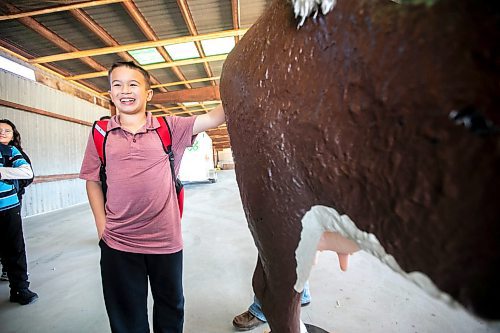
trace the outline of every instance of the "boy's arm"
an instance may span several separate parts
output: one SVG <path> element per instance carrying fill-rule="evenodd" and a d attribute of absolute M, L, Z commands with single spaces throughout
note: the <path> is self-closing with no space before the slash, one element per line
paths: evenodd
<path fill-rule="evenodd" d="M 99 239 L 101 239 L 104 231 L 106 220 L 105 214 L 104 197 L 101 186 L 101 182 L 88 180 L 87 179 L 86 184 L 87 195 L 95 221 Z"/>
<path fill-rule="evenodd" d="M 205 114 L 196 117 L 193 128 L 193 136 L 208 129 L 215 128 L 225 122 L 225 117 L 224 110 L 221 104 L 211 111 Z"/>

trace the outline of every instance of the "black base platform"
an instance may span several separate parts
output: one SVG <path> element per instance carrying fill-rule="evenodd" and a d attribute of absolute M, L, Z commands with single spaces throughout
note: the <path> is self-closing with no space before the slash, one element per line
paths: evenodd
<path fill-rule="evenodd" d="M 307 329 L 308 333 L 329 333 L 325 330 L 310 324 L 305 324 L 305 325 Z"/>

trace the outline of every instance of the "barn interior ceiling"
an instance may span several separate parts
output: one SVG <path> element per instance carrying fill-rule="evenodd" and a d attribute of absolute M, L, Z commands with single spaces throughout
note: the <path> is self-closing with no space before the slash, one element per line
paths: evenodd
<path fill-rule="evenodd" d="M 0 5 L 0 49 L 40 67 L 56 73 L 65 80 L 76 83 L 107 98 L 108 84 L 106 77 L 108 68 L 114 61 L 136 61 L 150 72 L 155 96 L 147 108 L 155 115 L 198 115 L 208 112 L 220 103 L 219 80 L 223 64 L 227 54 L 262 13 L 270 0 L 106 0 L 84 1 L 60 0 L 43 1 L 23 0 L 1 0 Z M 226 126 L 222 126 L 209 132 L 216 149 L 230 147 Z"/>

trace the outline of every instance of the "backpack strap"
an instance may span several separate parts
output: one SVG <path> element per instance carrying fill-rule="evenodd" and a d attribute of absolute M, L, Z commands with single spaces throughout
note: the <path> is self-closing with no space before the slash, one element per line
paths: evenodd
<path fill-rule="evenodd" d="M 11 167 L 13 166 L 15 161 L 21 159 L 25 159 L 27 163 L 29 163 L 31 168 L 31 162 L 29 158 L 25 152 L 20 148 L 16 147 L 20 154 L 15 156 L 12 155 L 12 147 L 14 147 L 15 146 L 7 145 L 1 145 L 1 153 L 3 160 L 2 164 L 6 167 Z"/>
<path fill-rule="evenodd" d="M 2 164 L 4 167 L 8 167 L 12 165 L 11 164 L 12 151 L 10 147 L 12 147 L 10 145 L 6 145 L 0 144 L 0 151 L 2 159 Z"/>
<path fill-rule="evenodd" d="M 179 179 L 175 176 L 174 157 L 172 149 L 172 137 L 170 128 L 165 117 L 157 117 L 160 124 L 160 126 L 155 130 L 161 140 L 162 146 L 169 159 L 172 177 L 175 186 L 179 207 L 181 217 L 182 217 L 184 196 L 183 185 Z M 105 145 L 108 135 L 107 127 L 110 120 L 106 119 L 104 120 L 95 121 L 92 128 L 92 134 L 97 153 L 101 161 L 100 174 L 100 179 L 105 201 L 106 201 L 106 194 L 107 190 L 105 166 Z"/>
<path fill-rule="evenodd" d="M 7 145 L 2 145 L 2 150 L 1 152 L 3 161 L 2 162 L 3 166 L 6 167 L 13 167 L 15 161 L 20 159 L 24 159 L 24 152 L 20 149 L 16 147 L 19 150 L 20 154 L 15 156 L 13 156 L 12 147 L 14 147 L 15 146 Z M 31 169 L 31 165 L 29 159 L 29 158 L 25 161 L 29 164 Z M 10 180 L 13 181 L 17 181 L 17 179 L 15 180 Z"/>
<path fill-rule="evenodd" d="M 22 202 L 22 196 L 26 193 L 25 188 L 29 186 L 34 180 L 34 176 L 35 177 L 31 161 L 29 157 L 22 149 L 18 147 L 19 148 L 17 148 L 21 154 L 23 156 L 18 158 L 24 158 L 24 160 L 28 163 L 33 174 L 32 178 L 26 179 L 18 179 L 17 181 L 17 185 L 15 182 L 14 184 L 16 187 L 18 197 L 20 202 Z M 17 158 L 11 160 L 15 161 Z"/>
<path fill-rule="evenodd" d="M 172 149 L 172 138 L 171 140 L 172 134 L 170 128 L 167 122 L 165 117 L 159 117 L 156 119 L 160 122 L 160 127 L 156 129 L 162 143 L 163 148 L 166 153 L 169 157 L 173 179 L 175 179 L 174 156 Z"/>
<path fill-rule="evenodd" d="M 99 177 L 101 182 L 102 191 L 104 196 L 104 201 L 106 201 L 107 193 L 107 178 L 105 170 L 105 143 L 108 136 L 107 126 L 110 119 L 105 119 L 103 120 L 95 121 L 92 128 L 92 134 L 97 153 L 101 162 L 99 173 Z"/>
<path fill-rule="evenodd" d="M 99 157 L 101 161 L 101 164 L 105 165 L 105 153 L 104 144 L 107 137 L 107 132 L 108 134 L 107 128 L 109 120 L 107 119 L 103 120 L 95 121 L 92 128 L 92 134 L 95 146 Z"/>
<path fill-rule="evenodd" d="M 172 138 L 171 140 L 172 134 L 170 128 L 167 121 L 165 117 L 163 116 L 164 117 L 159 117 L 156 119 L 160 122 L 160 127 L 156 130 L 162 142 L 163 147 L 166 153 L 170 155 L 171 153 L 173 156 L 172 147 Z"/>
<path fill-rule="evenodd" d="M 160 127 L 155 130 L 159 136 L 162 143 L 163 148 L 169 158 L 172 177 L 175 186 L 181 218 L 183 211 L 184 191 L 182 182 L 178 179 L 175 173 L 174 160 L 174 155 L 172 149 L 172 135 L 171 130 L 165 117 L 163 116 L 156 119 L 160 122 Z"/>

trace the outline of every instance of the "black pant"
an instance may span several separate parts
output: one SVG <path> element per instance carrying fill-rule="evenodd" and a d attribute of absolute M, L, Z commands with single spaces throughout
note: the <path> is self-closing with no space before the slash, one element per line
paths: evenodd
<path fill-rule="evenodd" d="M 6 262 L 3 257 L 0 257 L 1 259 L 2 270 L 2 274 L 7 272 L 6 265 L 7 265 Z"/>
<path fill-rule="evenodd" d="M 7 273 L 7 268 L 6 258 L 5 260 L 3 256 L 0 256 L 0 260 L 2 267 L 2 274 L 5 273 Z M 18 196 L 20 204 L 19 207 L 20 212 L 22 209 L 22 196 L 21 194 L 20 196 L 18 192 Z M 0 220 L 1 222 L 1 218 Z"/>
<path fill-rule="evenodd" d="M 0 251 L 2 259 L 2 265 L 4 265 L 8 275 L 11 291 L 16 291 L 30 287 L 29 286 L 27 271 L 27 264 L 25 246 L 22 227 L 22 221 L 20 213 L 20 206 L 3 211 L 0 211 Z"/>
<path fill-rule="evenodd" d="M 104 299 L 111 327 L 112 333 L 142 333 L 149 332 L 147 309 L 148 281 L 149 277 L 154 304 L 153 309 L 153 329 L 155 333 L 182 333 L 184 318 L 184 301 L 182 281 L 182 251 L 172 254 L 140 254 L 118 251 L 107 246 L 104 241 L 100 241 L 101 253 L 101 271 Z"/>

